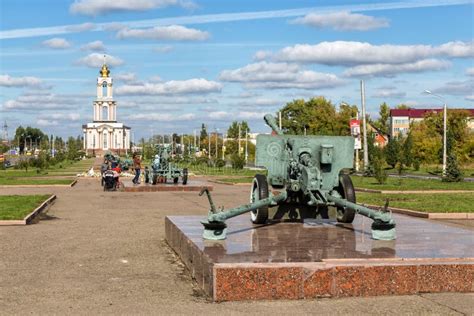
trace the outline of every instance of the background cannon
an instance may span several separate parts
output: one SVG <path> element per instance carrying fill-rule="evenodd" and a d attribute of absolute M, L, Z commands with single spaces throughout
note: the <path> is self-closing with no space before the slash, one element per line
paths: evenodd
<path fill-rule="evenodd" d="M 226 219 L 245 213 L 250 211 L 251 221 L 255 224 L 265 224 L 268 219 L 268 207 L 282 205 L 306 206 L 315 210 L 324 209 L 330 206 L 336 207 L 336 220 L 343 223 L 353 223 L 356 212 L 372 219 L 372 238 L 383 240 L 392 240 L 396 238 L 395 229 L 395 223 L 386 207 L 384 211 L 376 211 L 356 203 L 355 189 L 349 176 L 342 171 L 353 167 L 354 138 L 350 136 L 308 136 L 286 135 L 277 127 L 275 119 L 268 114 L 263 118 L 276 135 L 258 135 L 256 150 L 257 165 L 265 167 L 268 171 L 268 177 L 258 174 L 254 177 L 250 194 L 250 204 L 224 210 L 215 210 L 209 191 L 203 190 L 200 194 L 207 193 L 211 207 L 206 221 L 202 221 L 204 228 L 204 239 L 224 239 L 226 235 Z M 275 195 L 270 189 L 276 191 Z"/>
<path fill-rule="evenodd" d="M 166 146 L 162 145 L 156 145 L 156 154 L 150 166 L 145 168 L 145 182 L 154 184 L 161 183 L 166 183 L 168 179 L 173 179 L 173 183 L 177 184 L 179 182 L 179 178 L 181 178 L 182 184 L 186 186 L 188 179 L 188 172 L 187 168 L 182 169 L 175 166 L 175 164 L 171 162 L 170 148 Z"/>

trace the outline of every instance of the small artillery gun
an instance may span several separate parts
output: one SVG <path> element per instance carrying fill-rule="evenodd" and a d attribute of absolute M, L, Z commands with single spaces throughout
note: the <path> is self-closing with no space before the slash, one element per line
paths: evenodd
<path fill-rule="evenodd" d="M 188 180 L 188 168 L 181 169 L 175 166 L 170 160 L 171 157 L 170 152 L 170 148 L 162 145 L 156 145 L 157 153 L 155 157 L 150 166 L 145 168 L 145 182 L 154 184 L 161 183 L 166 183 L 168 179 L 173 179 L 173 183 L 177 184 L 180 177 L 183 185 L 186 185 Z"/>
<path fill-rule="evenodd" d="M 108 152 L 104 155 L 104 159 L 115 165 L 120 165 L 122 170 L 129 170 L 133 163 L 131 159 L 122 159 L 118 156 L 117 156 L 110 152 Z"/>
<path fill-rule="evenodd" d="M 372 238 L 380 240 L 392 240 L 396 238 L 395 229 L 395 223 L 387 209 L 387 204 L 384 211 L 376 211 L 356 203 L 355 191 L 350 177 L 340 171 L 353 167 L 354 138 L 350 136 L 306 136 L 286 135 L 277 127 L 275 119 L 268 114 L 263 118 L 276 135 L 258 135 L 256 149 L 257 165 L 265 167 L 268 171 L 268 181 L 266 176 L 258 174 L 254 177 L 250 194 L 250 203 L 235 208 L 216 210 L 209 191 L 205 188 L 201 191 L 200 195 L 206 193 L 210 204 L 208 219 L 201 222 L 204 226 L 203 238 L 217 240 L 226 238 L 226 220 L 244 213 L 250 212 L 252 224 L 266 224 L 268 217 L 268 208 L 276 206 L 288 206 L 289 210 L 303 206 L 316 210 L 323 210 L 330 206 L 335 207 L 337 221 L 343 223 L 353 223 L 356 212 L 373 220 L 372 227 Z M 269 184 L 275 190 L 279 190 L 276 195 L 269 190 Z"/>

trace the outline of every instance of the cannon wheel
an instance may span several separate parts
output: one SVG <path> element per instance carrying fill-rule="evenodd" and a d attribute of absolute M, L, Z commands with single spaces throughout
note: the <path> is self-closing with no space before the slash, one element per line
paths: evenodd
<path fill-rule="evenodd" d="M 341 196 L 349 202 L 356 203 L 356 197 L 354 187 L 350 177 L 346 174 L 341 174 L 339 178 L 339 185 L 337 188 L 337 190 Z M 347 209 L 339 208 L 338 206 L 337 211 L 337 221 L 344 223 L 352 223 L 354 219 L 355 215 L 355 211 Z"/>
<path fill-rule="evenodd" d="M 182 180 L 182 184 L 185 185 L 187 184 L 188 178 L 188 170 L 189 169 L 185 168 L 183 170 Z"/>
<path fill-rule="evenodd" d="M 268 183 L 265 175 L 258 174 L 253 178 L 252 188 L 250 194 L 250 204 L 258 200 L 264 199 L 269 196 L 268 189 Z M 257 224 L 265 224 L 268 218 L 268 205 L 257 209 L 250 212 L 251 218 L 252 223 Z"/>
<path fill-rule="evenodd" d="M 155 173 L 152 177 L 152 184 L 155 185 L 157 184 L 157 179 L 158 177 Z"/>

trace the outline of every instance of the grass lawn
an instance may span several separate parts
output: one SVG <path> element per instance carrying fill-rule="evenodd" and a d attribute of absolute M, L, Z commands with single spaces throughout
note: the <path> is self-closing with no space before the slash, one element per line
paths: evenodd
<path fill-rule="evenodd" d="M 0 185 L 68 185 L 72 183 L 73 179 L 39 179 L 31 177 L 9 178 L 4 177 L 0 177 Z"/>
<path fill-rule="evenodd" d="M 51 195 L 9 195 L 5 196 L 0 196 L 0 220 L 20 220 L 33 211 L 37 207 L 43 203 Z"/>
<path fill-rule="evenodd" d="M 65 161 L 53 166 L 51 166 L 47 169 L 43 170 L 38 170 L 35 168 L 28 168 L 28 171 L 16 169 L 8 169 L 0 171 L 0 185 L 40 185 L 63 184 L 70 184 L 74 179 L 54 179 L 61 176 L 75 176 L 79 173 L 87 171 L 94 162 L 93 158 L 76 162 L 70 161 Z M 49 179 L 44 179 L 44 177 L 52 177 Z"/>
<path fill-rule="evenodd" d="M 253 177 L 234 177 L 230 178 L 217 178 L 216 180 L 221 182 L 230 183 L 234 183 L 232 184 L 239 183 L 252 183 Z"/>
<path fill-rule="evenodd" d="M 390 201 L 389 206 L 425 212 L 442 213 L 465 212 L 474 213 L 474 193 L 440 194 L 433 196 L 433 194 L 383 194 L 365 193 L 357 192 L 356 199 L 358 203 L 362 203 L 383 206 L 388 197 Z"/>
<path fill-rule="evenodd" d="M 400 179 L 396 178 L 388 177 L 386 183 L 382 185 L 377 183 L 376 179 L 372 177 L 351 176 L 355 188 L 362 188 L 378 190 L 473 190 L 474 193 L 474 182 L 454 182 L 456 183 L 442 182 L 441 180 L 419 179 L 404 178 Z"/>

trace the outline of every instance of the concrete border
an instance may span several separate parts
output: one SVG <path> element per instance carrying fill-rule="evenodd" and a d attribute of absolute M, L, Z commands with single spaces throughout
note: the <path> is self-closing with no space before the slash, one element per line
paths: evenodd
<path fill-rule="evenodd" d="M 355 188 L 356 193 L 357 192 L 373 193 L 386 194 L 436 194 L 463 193 L 471 193 L 474 191 L 470 190 L 378 190 L 362 188 Z"/>
<path fill-rule="evenodd" d="M 415 217 L 431 219 L 452 219 L 457 220 L 461 219 L 470 220 L 474 220 L 474 213 L 433 213 L 417 211 L 412 210 L 408 209 L 389 207 L 389 209 L 394 213 L 396 213 Z M 367 204 L 363 204 L 368 207 L 373 208 L 377 208 L 378 210 L 382 206 Z"/>
<path fill-rule="evenodd" d="M 238 183 L 232 183 L 216 180 L 209 179 L 206 181 L 219 184 L 227 185 L 242 186 L 248 186 L 252 184 L 252 182 Z"/>
<path fill-rule="evenodd" d="M 23 226 L 29 224 L 33 218 L 34 218 L 39 214 L 49 205 L 57 198 L 56 195 L 53 194 L 34 210 L 26 216 L 21 220 L 0 220 L 0 226 L 16 226 L 20 225 Z"/>
<path fill-rule="evenodd" d="M 69 184 L 47 184 L 43 185 L 39 184 L 33 185 L 0 185 L 0 188 L 39 188 L 58 187 L 72 187 L 77 183 L 77 179 L 75 179 Z"/>

